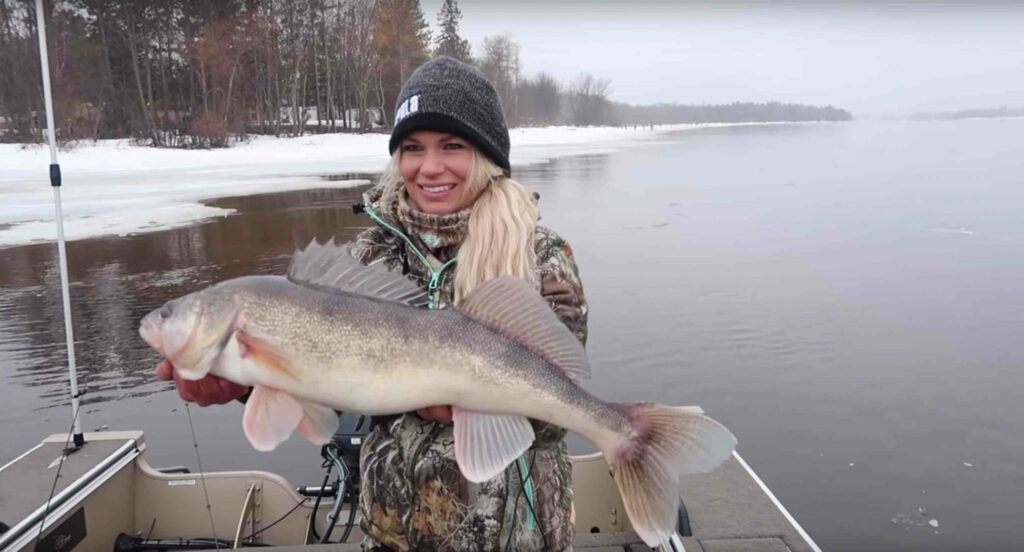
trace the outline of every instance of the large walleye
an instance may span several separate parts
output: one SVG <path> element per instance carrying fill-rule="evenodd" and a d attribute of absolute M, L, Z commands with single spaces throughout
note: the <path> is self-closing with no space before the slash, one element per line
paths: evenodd
<path fill-rule="evenodd" d="M 338 424 L 334 409 L 377 415 L 405 412 L 437 404 L 452 404 L 456 461 L 467 480 L 479 482 L 492 478 L 529 448 L 535 437 L 528 416 L 564 427 L 591 439 L 606 456 L 632 524 L 648 545 L 666 544 L 675 527 L 679 474 L 713 470 L 730 455 L 737 441 L 724 426 L 694 410 L 646 403 L 618 404 L 603 402 L 576 384 L 590 374 L 587 358 L 579 340 L 560 322 L 538 292 L 520 278 L 500 277 L 484 283 L 451 310 L 412 308 L 426 303 L 426 294 L 411 281 L 380 266 L 364 266 L 334 241 L 322 246 L 315 242 L 295 256 L 287 276 L 253 276 L 233 279 L 171 301 L 144 318 L 139 331 L 146 342 L 171 361 L 180 377 L 193 381 L 211 373 L 254 389 L 245 406 L 243 425 L 247 438 L 258 450 L 272 450 L 296 429 L 317 445 L 329 441 Z"/>

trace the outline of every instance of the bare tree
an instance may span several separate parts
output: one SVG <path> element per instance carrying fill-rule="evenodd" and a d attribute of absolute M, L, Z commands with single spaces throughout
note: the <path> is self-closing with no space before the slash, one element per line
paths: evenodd
<path fill-rule="evenodd" d="M 610 93 L 610 80 L 596 78 L 586 72 L 578 76 L 570 86 L 568 99 L 571 119 L 574 124 L 586 126 L 604 124 L 610 122 L 610 113 L 608 97 Z"/>
<path fill-rule="evenodd" d="M 534 78 L 522 79 L 516 91 L 517 103 L 519 111 L 519 123 L 527 125 L 548 125 L 557 123 L 560 117 L 562 98 L 561 85 L 554 77 L 546 73 L 540 73 Z"/>
<path fill-rule="evenodd" d="M 511 125 L 519 124 L 518 105 L 516 94 L 520 75 L 519 47 L 508 34 L 487 37 L 483 40 L 481 57 L 477 61 L 482 72 L 491 82 L 497 91 L 502 103 L 506 120 Z"/>

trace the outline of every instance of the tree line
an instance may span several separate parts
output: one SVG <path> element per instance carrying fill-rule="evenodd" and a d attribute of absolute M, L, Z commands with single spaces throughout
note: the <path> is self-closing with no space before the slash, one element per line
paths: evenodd
<path fill-rule="evenodd" d="M 707 105 L 660 104 L 645 106 L 635 106 L 617 103 L 613 104 L 614 117 L 621 122 L 639 124 L 655 122 L 670 124 L 730 123 L 737 122 L 791 122 L 814 121 L 846 121 L 854 119 L 852 114 L 846 110 L 830 106 L 821 107 L 797 104 L 774 102 L 757 103 L 753 102 L 734 102 L 729 104 Z"/>
<path fill-rule="evenodd" d="M 298 136 L 308 132 L 361 132 L 389 129 L 395 97 L 416 67 L 434 55 L 446 55 L 474 64 L 491 80 L 500 95 L 510 126 L 565 124 L 579 125 L 689 122 L 754 113 L 758 120 L 791 112 L 812 118 L 815 108 L 771 104 L 761 109 L 713 106 L 631 106 L 610 102 L 610 81 L 584 73 L 565 85 L 549 74 L 523 75 L 518 44 L 508 34 L 486 37 L 475 53 L 460 31 L 462 14 L 456 0 L 444 0 L 432 31 L 417 0 L 47 0 L 46 7 L 51 73 L 59 138 L 63 141 L 130 137 L 158 147 L 219 147 L 254 134 Z M 41 142 L 45 125 L 33 0 L 0 0 L 0 141 Z M 817 115 L 838 116 L 829 107 Z"/>
<path fill-rule="evenodd" d="M 909 118 L 915 120 L 954 120 L 972 118 L 991 118 L 1014 117 L 1024 117 L 1024 107 L 1018 107 L 1016 108 L 1004 105 L 997 108 L 980 108 L 946 112 L 925 112 L 912 114 Z"/>

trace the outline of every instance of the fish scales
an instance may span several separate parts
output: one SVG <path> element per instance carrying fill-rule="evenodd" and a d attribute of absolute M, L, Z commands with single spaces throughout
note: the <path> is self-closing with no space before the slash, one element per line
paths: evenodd
<path fill-rule="evenodd" d="M 590 374 L 583 347 L 527 282 L 506 275 L 481 284 L 454 309 L 432 310 L 411 307 L 422 300 L 422 291 L 408 280 L 383 268 L 362 266 L 344 246 L 312 244 L 297 255 L 287 277 L 252 276 L 230 280 L 169 302 L 143 319 L 139 332 L 151 346 L 170 360 L 181 379 L 197 380 L 210 373 L 252 388 L 243 419 L 244 433 L 257 450 L 272 450 L 296 430 L 318 445 L 329 441 L 338 425 L 335 409 L 375 415 L 407 412 L 427 406 L 449 404 L 453 409 L 456 460 L 466 478 L 482 482 L 500 473 L 532 444 L 534 436 L 527 418 L 539 419 L 575 431 L 595 443 L 606 456 L 634 529 L 649 546 L 666 546 L 675 527 L 679 475 L 710 471 L 730 456 L 737 440 L 725 427 L 698 411 L 646 403 L 607 403 L 581 388 L 575 380 Z"/>
<path fill-rule="evenodd" d="M 229 281 L 208 291 L 227 297 L 216 301 L 232 300 L 255 336 L 282 350 L 293 351 L 292 363 L 303 366 L 302 383 L 322 382 L 376 390 L 377 400 L 383 400 L 388 411 L 397 408 L 411 410 L 435 404 L 462 402 L 469 409 L 508 412 L 536 418 L 581 432 L 592 418 L 619 431 L 630 423 L 627 415 L 583 390 L 551 363 L 499 330 L 479 323 L 454 310 L 432 311 L 413 309 L 395 303 L 346 293 L 329 293 L 308 289 L 276 276 L 252 276 Z M 357 397 L 342 395 L 342 401 L 326 393 L 320 398 L 339 411 L 366 408 Z M 393 413 L 370 408 L 369 414 Z M 438 392 L 424 392 L 435 386 Z M 465 393 L 467 387 L 478 392 Z"/>

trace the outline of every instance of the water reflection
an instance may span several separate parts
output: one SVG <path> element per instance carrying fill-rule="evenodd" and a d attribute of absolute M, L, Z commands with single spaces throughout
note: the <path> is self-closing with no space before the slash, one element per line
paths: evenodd
<path fill-rule="evenodd" d="M 521 167 L 516 167 L 514 177 L 532 189 L 541 189 L 559 180 L 593 182 L 602 182 L 608 169 L 608 155 L 599 154 L 568 157 L 555 159 L 543 163 Z"/>
<path fill-rule="evenodd" d="M 741 450 L 799 521 L 829 550 L 965 550 L 983 541 L 991 550 L 1015 550 L 1024 533 L 1013 521 L 1024 515 L 1020 400 L 1024 296 L 1019 292 L 1024 256 L 1020 255 L 1024 120 L 713 128 L 683 133 L 610 155 L 583 156 L 515 169 L 515 177 L 541 194 L 542 223 L 565 236 L 573 246 L 591 307 L 588 352 L 595 376 L 587 388 L 608 399 L 701 404 L 739 435 Z M 91 409 L 87 425 L 146 430 L 151 462 L 188 465 L 195 459 L 178 395 L 151 377 L 155 357 L 136 335 L 137 320 L 164 301 L 219 280 L 254 273 L 282 273 L 293 250 L 314 237 L 348 239 L 370 221 L 350 211 L 362 189 L 328 189 L 225 199 L 214 203 L 238 214 L 180 230 L 71 243 L 69 249 L 79 359 Z M 46 431 L 66 430 L 65 411 L 37 412 L 66 401 L 59 281 L 52 244 L 0 250 L 0 434 L 11 451 L 32 447 Z M 263 468 L 307 483 L 321 462 L 315 448 L 298 439 L 270 454 L 255 454 L 241 434 L 239 405 L 193 411 L 207 469 Z M 889 522 L 920 506 L 942 517 L 943 535 Z"/>
<path fill-rule="evenodd" d="M 351 239 L 368 221 L 352 212 L 351 205 L 360 200 L 365 186 L 347 189 L 334 188 L 224 199 L 211 202 L 214 206 L 234 209 L 235 215 L 185 228 L 120 238 L 104 238 L 71 242 L 68 251 L 77 363 L 86 404 L 152 394 L 167 387 L 152 380 L 152 370 L 157 355 L 138 338 L 137 325 L 142 316 L 169 299 L 225 279 L 251 274 L 284 273 L 293 251 L 315 238 Z M 67 402 L 65 342 L 56 249 L 51 243 L 0 250 L 0 358 L 4 366 L 0 389 L 5 397 L 19 387 L 31 387 L 39 400 L 33 402 L 33 409 L 43 409 Z M 345 179 L 364 178 L 368 175 L 345 175 Z"/>

